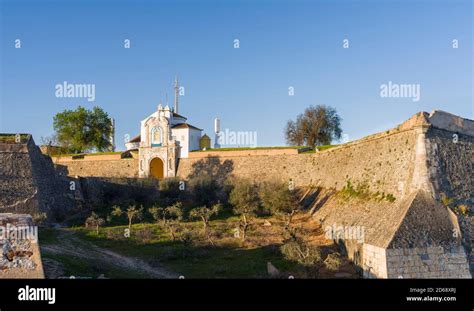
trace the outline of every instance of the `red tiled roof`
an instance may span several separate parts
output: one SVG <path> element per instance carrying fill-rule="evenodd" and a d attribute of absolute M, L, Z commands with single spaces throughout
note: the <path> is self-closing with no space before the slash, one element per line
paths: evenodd
<path fill-rule="evenodd" d="M 179 123 L 181 124 L 177 124 L 171 127 L 174 129 L 177 129 L 188 128 L 202 131 L 203 130 L 192 125 L 185 123 Z"/>
<path fill-rule="evenodd" d="M 139 142 L 141 141 L 141 135 L 138 135 L 136 136 L 129 141 L 130 143 Z"/>

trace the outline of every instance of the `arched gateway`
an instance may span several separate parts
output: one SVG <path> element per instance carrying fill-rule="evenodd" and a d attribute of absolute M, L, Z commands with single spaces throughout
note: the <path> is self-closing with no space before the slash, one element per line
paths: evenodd
<path fill-rule="evenodd" d="M 164 164 L 162 160 L 160 158 L 156 157 L 157 158 L 153 158 L 150 163 L 150 176 L 151 176 L 158 179 L 163 179 L 164 177 Z"/>

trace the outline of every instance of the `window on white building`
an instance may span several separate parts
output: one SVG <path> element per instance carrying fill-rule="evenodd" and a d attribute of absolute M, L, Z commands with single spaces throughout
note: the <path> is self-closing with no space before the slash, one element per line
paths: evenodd
<path fill-rule="evenodd" d="M 151 142 L 152 146 L 161 146 L 163 142 L 163 137 L 162 128 L 160 127 L 153 127 L 151 131 Z"/>

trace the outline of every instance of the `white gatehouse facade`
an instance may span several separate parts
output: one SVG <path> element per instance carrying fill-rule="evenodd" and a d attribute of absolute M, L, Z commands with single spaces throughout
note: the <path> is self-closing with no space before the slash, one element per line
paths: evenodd
<path fill-rule="evenodd" d="M 154 177 L 159 179 L 175 176 L 179 158 L 187 158 L 190 151 L 199 150 L 199 144 L 203 130 L 187 123 L 187 118 L 178 113 L 178 104 L 179 88 L 177 78 L 175 84 L 175 99 L 173 108 L 159 104 L 156 111 L 141 121 L 141 127 L 140 134 L 131 140 L 126 144 L 127 150 L 138 150 L 139 154 L 139 177 Z"/>

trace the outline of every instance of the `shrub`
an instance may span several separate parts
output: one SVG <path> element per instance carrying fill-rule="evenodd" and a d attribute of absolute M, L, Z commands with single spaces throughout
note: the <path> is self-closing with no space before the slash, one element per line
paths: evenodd
<path fill-rule="evenodd" d="M 396 199 L 393 194 L 389 193 L 385 198 L 386 200 L 390 202 L 394 202 Z"/>
<path fill-rule="evenodd" d="M 171 177 L 173 178 L 167 178 L 160 181 L 159 185 L 160 197 L 161 197 L 165 198 L 168 203 L 169 204 L 170 204 L 174 203 L 180 199 L 181 199 L 181 196 L 182 192 L 180 188 L 180 179 L 176 177 Z"/>
<path fill-rule="evenodd" d="M 383 192 L 381 193 L 378 191 L 374 193 L 370 191 L 369 186 L 366 182 L 356 184 L 358 185 L 354 185 L 350 179 L 346 181 L 346 184 L 340 192 L 345 199 L 356 198 L 364 200 L 368 200 L 373 199 L 381 201 L 381 200 L 385 200 L 389 202 L 394 202 L 396 199 L 393 194 L 386 194 Z M 376 182 L 380 184 L 380 181 Z"/>
<path fill-rule="evenodd" d="M 41 213 L 36 213 L 32 216 L 34 223 L 38 225 L 42 225 L 47 219 L 47 214 L 43 212 L 39 212 Z"/>
<path fill-rule="evenodd" d="M 442 204 L 446 207 L 448 207 L 452 204 L 454 200 L 453 199 L 448 197 L 445 193 L 442 193 L 441 196 L 441 200 Z"/>
<path fill-rule="evenodd" d="M 322 261 L 322 255 L 319 247 L 311 245 L 302 238 L 295 229 L 287 229 L 290 234 L 290 238 L 280 247 L 280 251 L 287 260 L 297 262 L 304 266 L 310 266 L 321 265 Z"/>
<path fill-rule="evenodd" d="M 153 238 L 153 232 L 151 228 L 142 228 L 136 232 L 136 237 L 139 242 L 145 244 L 149 243 Z"/>
<path fill-rule="evenodd" d="M 116 240 L 123 240 L 124 238 L 123 232 L 122 231 L 112 230 L 107 230 L 106 229 L 105 234 L 107 238 L 107 239 Z"/>
<path fill-rule="evenodd" d="M 197 205 L 202 206 L 211 206 L 219 201 L 219 197 L 220 187 L 216 180 L 215 180 L 209 176 L 203 176 L 191 180 L 190 186 L 192 190 L 192 194 Z"/>
<path fill-rule="evenodd" d="M 321 264 L 322 256 L 321 258 L 321 253 L 318 247 L 310 245 L 302 240 L 294 240 L 286 242 L 282 245 L 280 249 L 286 260 L 297 262 L 302 265 L 307 266 L 317 265 Z"/>
<path fill-rule="evenodd" d="M 324 264 L 326 268 L 332 271 L 337 271 L 340 267 L 342 263 L 342 260 L 340 254 L 336 253 L 330 253 L 326 258 L 324 261 Z"/>
<path fill-rule="evenodd" d="M 466 205 L 462 204 L 460 205 L 455 208 L 455 212 L 458 214 L 463 215 L 467 215 L 469 211 L 468 207 Z"/>
<path fill-rule="evenodd" d="M 284 183 L 264 183 L 260 185 L 260 190 L 259 192 L 262 205 L 265 209 L 270 211 L 274 215 L 283 216 L 285 219 L 285 226 L 289 226 L 292 220 L 293 216 L 297 213 L 299 209 L 299 205 L 295 193 L 289 189 L 288 185 Z"/>
<path fill-rule="evenodd" d="M 193 236 L 192 231 L 183 225 L 178 224 L 178 228 L 177 231 L 178 235 L 178 240 L 182 243 L 183 247 L 182 258 L 187 257 L 192 254 L 191 253 L 191 249 L 193 244 Z"/>

